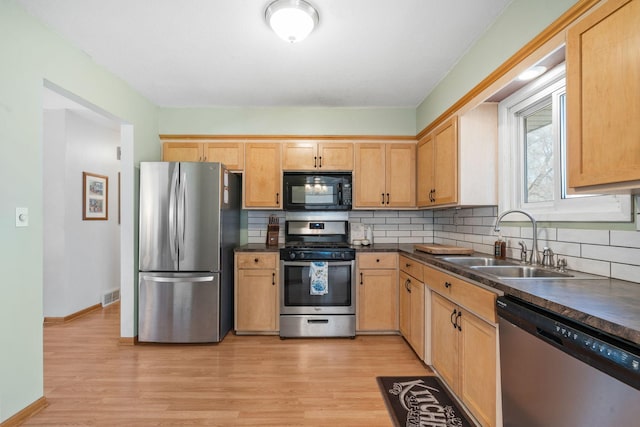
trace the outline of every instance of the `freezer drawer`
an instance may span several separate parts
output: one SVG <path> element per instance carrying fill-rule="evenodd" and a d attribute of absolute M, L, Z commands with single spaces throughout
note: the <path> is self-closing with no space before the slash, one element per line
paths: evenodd
<path fill-rule="evenodd" d="M 141 272 L 139 279 L 139 307 L 138 338 L 140 342 L 187 343 L 219 342 L 222 338 L 220 328 L 220 282 L 218 273 L 147 273 Z"/>

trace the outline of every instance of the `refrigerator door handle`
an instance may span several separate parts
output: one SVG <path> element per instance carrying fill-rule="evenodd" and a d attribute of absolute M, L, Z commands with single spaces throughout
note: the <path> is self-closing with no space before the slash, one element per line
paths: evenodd
<path fill-rule="evenodd" d="M 210 282 L 214 280 L 214 276 L 189 277 L 159 277 L 153 276 L 143 275 L 143 279 L 146 281 L 155 282 L 172 283 L 188 281 L 189 282 Z"/>
<path fill-rule="evenodd" d="M 171 180 L 170 192 L 169 197 L 169 237 L 170 243 L 169 247 L 172 260 L 176 263 L 177 268 L 177 255 L 178 247 L 177 249 L 176 218 L 176 206 L 177 208 L 176 194 L 178 183 L 178 176 L 179 170 L 177 166 L 173 172 Z"/>
<path fill-rule="evenodd" d="M 187 176 L 186 172 L 183 172 L 180 181 L 180 187 L 178 199 L 178 236 L 177 240 L 178 242 L 178 246 L 179 260 L 183 261 L 185 257 L 185 239 L 186 219 L 185 206 L 186 208 L 187 186 Z"/>

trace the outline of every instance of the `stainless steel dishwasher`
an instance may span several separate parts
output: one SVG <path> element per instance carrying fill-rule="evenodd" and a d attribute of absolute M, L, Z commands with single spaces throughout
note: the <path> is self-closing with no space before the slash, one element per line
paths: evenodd
<path fill-rule="evenodd" d="M 640 425 L 640 348 L 632 343 L 617 339 L 587 326 L 512 297 L 498 297 L 497 310 L 500 317 L 499 324 L 503 419 L 503 427 L 584 427 L 629 426 Z"/>

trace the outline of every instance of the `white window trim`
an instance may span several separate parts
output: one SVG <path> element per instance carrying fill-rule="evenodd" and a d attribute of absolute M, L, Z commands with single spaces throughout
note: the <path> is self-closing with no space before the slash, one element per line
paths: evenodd
<path fill-rule="evenodd" d="M 524 109 L 521 104 L 526 101 L 528 105 L 548 96 L 551 90 L 556 90 L 564 85 L 565 65 L 561 64 L 499 103 L 499 160 L 498 164 L 499 188 L 499 212 L 514 209 L 522 209 L 530 213 L 539 221 L 596 222 L 632 222 L 632 210 L 631 195 L 621 194 L 579 197 L 546 203 L 524 203 L 523 188 L 523 149 L 518 132 L 518 118 L 514 115 Z M 557 167 L 560 167 L 559 159 L 556 160 Z M 544 95 L 538 92 L 546 90 Z M 555 172 L 560 174 L 560 168 Z M 514 215 L 513 220 L 519 219 Z"/>

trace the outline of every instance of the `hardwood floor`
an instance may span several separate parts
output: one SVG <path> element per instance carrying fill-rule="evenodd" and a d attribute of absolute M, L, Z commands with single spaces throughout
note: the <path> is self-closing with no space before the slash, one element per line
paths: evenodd
<path fill-rule="evenodd" d="M 376 382 L 376 376 L 393 375 L 422 375 L 430 373 L 400 336 L 359 336 L 355 339 L 299 339 L 281 340 L 276 336 L 235 336 L 230 332 L 220 344 L 196 345 L 166 345 L 148 344 L 125 346 L 119 344 L 119 306 L 115 304 L 67 323 L 46 326 L 44 330 L 44 386 L 48 407 L 27 421 L 24 426 L 166 426 L 189 425 L 228 426 L 392 426 Z"/>

